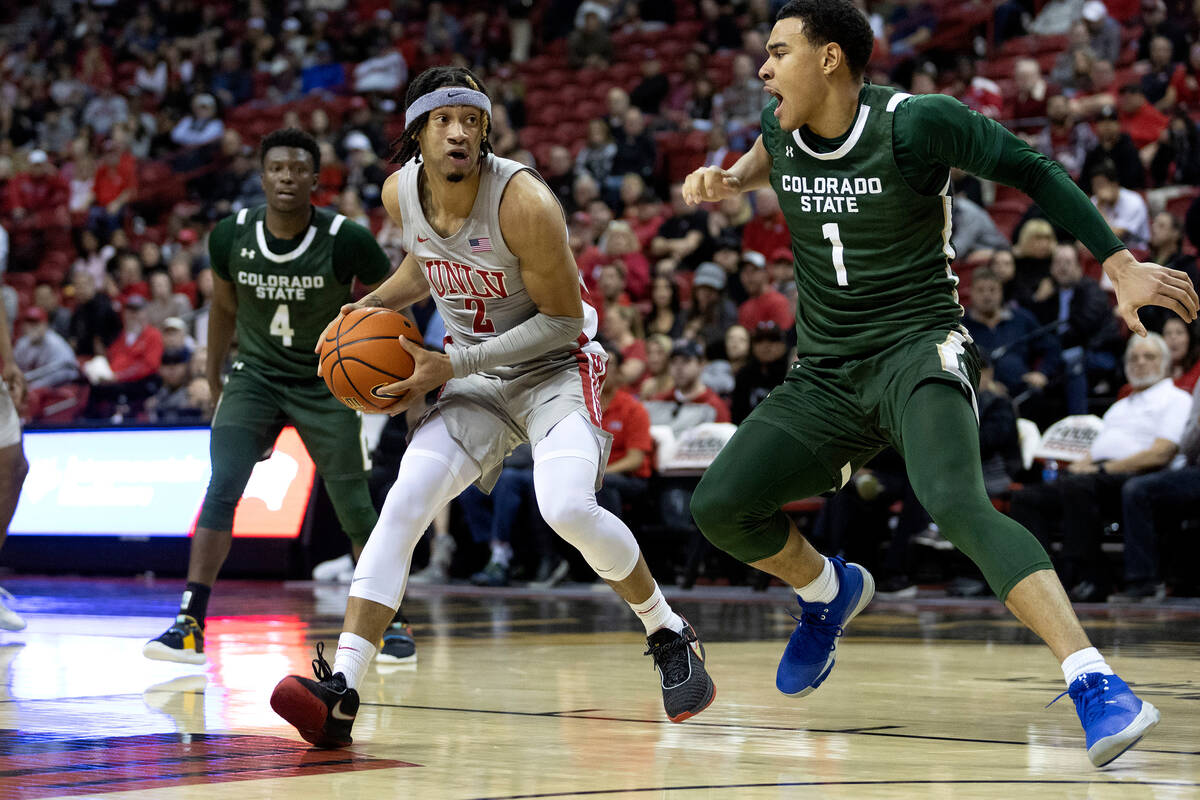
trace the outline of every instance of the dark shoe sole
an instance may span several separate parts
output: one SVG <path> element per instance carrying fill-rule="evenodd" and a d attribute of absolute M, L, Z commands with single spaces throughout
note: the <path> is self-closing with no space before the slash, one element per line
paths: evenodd
<path fill-rule="evenodd" d="M 352 743 L 352 737 L 341 740 L 330 737 L 324 729 L 329 713 L 325 704 L 310 691 L 295 676 L 288 676 L 278 683 L 272 694 L 270 703 L 273 710 L 286 721 L 297 729 L 302 738 L 319 748 L 331 749 L 345 747 Z"/>

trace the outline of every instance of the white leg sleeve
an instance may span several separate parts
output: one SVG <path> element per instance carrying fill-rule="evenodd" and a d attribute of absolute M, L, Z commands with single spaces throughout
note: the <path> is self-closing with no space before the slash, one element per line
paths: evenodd
<path fill-rule="evenodd" d="M 399 607 L 411 565 L 411 555 L 415 546 L 438 512 L 475 480 L 480 474 L 478 466 L 450 435 L 440 416 L 435 416 L 418 430 L 403 456 L 396 481 L 385 500 L 379 518 L 357 563 L 349 595 L 372 601 L 395 609 Z"/>
<path fill-rule="evenodd" d="M 622 581 L 632 572 L 638 561 L 640 550 L 630 529 L 617 517 L 597 504 L 594 489 L 600 447 L 587 421 L 581 415 L 573 414 L 557 424 L 534 449 L 534 483 L 538 506 L 545 521 L 557 534 L 577 549 L 600 578 L 612 581 Z"/>

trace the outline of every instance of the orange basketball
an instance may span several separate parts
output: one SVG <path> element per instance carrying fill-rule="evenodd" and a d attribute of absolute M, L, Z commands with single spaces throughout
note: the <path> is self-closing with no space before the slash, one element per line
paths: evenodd
<path fill-rule="evenodd" d="M 397 339 L 402 335 L 419 345 L 422 341 L 421 334 L 413 322 L 398 312 L 377 308 L 362 308 L 342 316 L 322 341 L 320 355 L 321 373 L 332 394 L 345 405 L 359 411 L 379 410 L 395 402 L 396 398 L 382 396 L 377 392 L 387 385 L 410 377 L 414 368 L 414 361 Z"/>

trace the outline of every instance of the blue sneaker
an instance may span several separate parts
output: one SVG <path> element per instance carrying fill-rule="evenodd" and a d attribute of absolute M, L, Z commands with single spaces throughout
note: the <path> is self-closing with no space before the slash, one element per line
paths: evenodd
<path fill-rule="evenodd" d="M 781 693 L 801 697 L 816 690 L 830 673 L 834 665 L 838 638 L 842 635 L 844 626 L 868 605 L 874 594 L 874 579 L 866 569 L 856 563 L 847 563 L 841 556 L 829 559 L 838 575 L 840 586 L 838 594 L 830 603 L 806 603 L 800 600 L 801 615 L 796 618 L 798 623 L 790 638 L 777 670 L 776 685 Z"/>
<path fill-rule="evenodd" d="M 1138 698 L 1119 676 L 1090 673 L 1077 678 L 1064 694 L 1070 694 L 1085 732 L 1089 758 L 1095 767 L 1103 767 L 1131 748 L 1161 720 L 1160 712 L 1151 704 Z M 1064 696 L 1060 694 L 1051 704 Z"/>

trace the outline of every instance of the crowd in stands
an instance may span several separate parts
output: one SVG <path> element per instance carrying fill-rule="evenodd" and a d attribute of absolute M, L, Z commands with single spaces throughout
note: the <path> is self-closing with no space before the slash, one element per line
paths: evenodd
<path fill-rule="evenodd" d="M 684 576 L 742 579 L 730 560 L 705 552 L 686 508 L 693 477 L 659 474 L 650 425 L 682 432 L 700 423 L 740 423 L 785 374 L 794 353 L 795 289 L 788 229 L 773 190 L 768 189 L 697 209 L 682 202 L 681 181 L 698 165 L 730 166 L 756 139 L 764 96 L 756 74 L 779 0 L 509 0 L 500 3 L 343 0 L 232 3 L 189 0 L 107 0 L 92 3 L 12 5 L 0 11 L 0 269 L 19 362 L 32 388 L 22 414 L 27 424 L 202 421 L 212 413 L 204 366 L 211 283 L 206 235 L 220 217 L 263 202 L 256 142 L 278 127 L 300 127 L 317 137 L 323 158 L 315 200 L 371 227 L 396 264 L 403 253 L 379 199 L 409 77 L 431 64 L 459 63 L 479 73 L 494 99 L 491 140 L 495 153 L 537 167 L 564 205 L 571 245 L 612 357 L 605 393 L 606 425 L 616 438 L 602 502 L 635 513 L 641 533 L 669 543 L 648 549 Z M 1161 567 L 1157 547 L 1176 547 L 1200 481 L 1196 431 L 1200 344 L 1197 330 L 1160 309 L 1143 310 L 1151 344 L 1130 344 L 1099 263 L 1018 191 L 955 172 L 952 241 L 966 326 L 988 363 L 977 400 L 988 489 L 1062 557 L 1076 599 L 1098 599 L 1119 588 L 1136 598 L 1197 589 L 1190 576 Z M 899 0 L 860 3 L 877 36 L 869 79 L 915 93 L 944 92 L 1003 124 L 1070 173 L 1134 254 L 1197 275 L 1195 255 L 1200 236 L 1200 26 L 1192 3 L 1175 0 L 1010 0 L 1004 3 Z M 983 591 L 965 558 L 954 559 L 908 487 L 898 456 L 885 452 L 829 502 L 804 505 L 806 531 L 881 572 L 881 589 L 910 593 L 917 577 L 958 575 L 963 594 Z M 501 495 L 465 498 L 466 520 L 493 555 L 479 582 L 504 582 L 523 567 L 543 580 L 566 574 L 548 536 L 514 555 L 511 532 L 526 528 Z M 1017 417 L 1045 428 L 1066 414 L 1101 414 L 1118 433 L 1053 484 L 1021 462 Z M 1126 572 L 1100 558 L 1105 524 L 1125 537 Z M 513 492 L 531 492 L 517 453 L 511 471 Z M 427 330 L 438 322 L 427 303 L 415 312 Z M 1082 517 L 1083 496 L 1105 500 Z M 919 542 L 934 556 L 915 558 Z"/>

